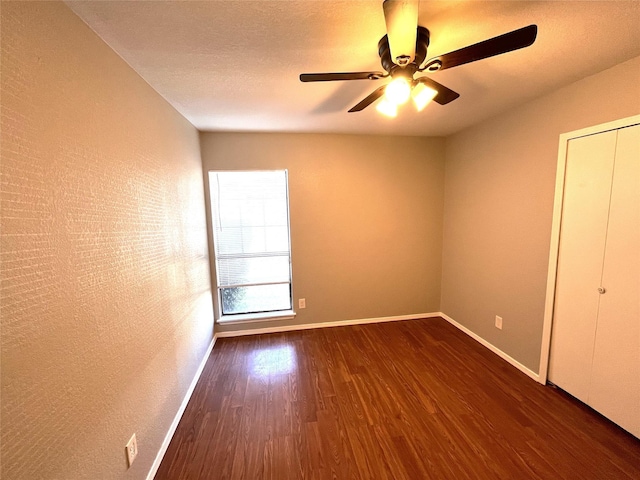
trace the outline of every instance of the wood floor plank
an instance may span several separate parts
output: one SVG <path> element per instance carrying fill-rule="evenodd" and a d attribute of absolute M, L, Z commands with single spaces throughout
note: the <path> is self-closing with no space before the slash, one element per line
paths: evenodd
<path fill-rule="evenodd" d="M 539 385 L 447 322 L 438 318 L 219 339 L 208 361 L 156 475 L 157 480 L 226 479 L 379 479 L 487 479 L 506 478 L 529 479 L 640 479 L 640 441 L 567 394 L 552 387 Z"/>

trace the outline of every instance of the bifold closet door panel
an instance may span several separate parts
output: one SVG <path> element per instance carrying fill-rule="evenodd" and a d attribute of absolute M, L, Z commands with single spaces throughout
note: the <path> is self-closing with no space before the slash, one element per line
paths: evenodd
<path fill-rule="evenodd" d="M 599 297 L 598 289 L 601 280 L 616 140 L 616 130 L 595 135 L 571 139 L 568 144 L 558 262 L 549 372 L 549 380 L 581 400 L 588 404 Z"/>
<path fill-rule="evenodd" d="M 640 125 L 619 129 L 617 142 L 602 282 L 605 293 L 601 295 L 593 362 L 590 401 L 592 407 L 636 436 L 640 437 Z"/>

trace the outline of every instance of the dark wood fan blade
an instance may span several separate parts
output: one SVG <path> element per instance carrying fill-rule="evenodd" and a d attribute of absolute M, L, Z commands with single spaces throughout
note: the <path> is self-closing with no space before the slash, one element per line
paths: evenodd
<path fill-rule="evenodd" d="M 444 105 L 451 102 L 456 99 L 460 96 L 458 93 L 439 83 L 434 81 L 428 77 L 421 77 L 415 80 L 437 91 L 437 95 L 432 100 L 441 105 Z"/>
<path fill-rule="evenodd" d="M 344 73 L 305 73 L 300 75 L 300 81 L 305 82 L 339 81 L 344 80 L 360 80 L 364 79 L 375 80 L 386 76 L 386 74 L 379 72 L 346 72 Z"/>
<path fill-rule="evenodd" d="M 531 25 L 466 47 L 440 56 L 430 60 L 426 63 L 428 65 L 435 61 L 441 62 L 440 70 L 446 69 L 498 55 L 533 45 L 537 35 L 537 25 Z"/>
<path fill-rule="evenodd" d="M 369 95 L 356 105 L 349 110 L 348 113 L 354 112 L 358 112 L 362 110 L 380 98 L 384 93 L 387 85 L 383 85 L 375 90 Z"/>

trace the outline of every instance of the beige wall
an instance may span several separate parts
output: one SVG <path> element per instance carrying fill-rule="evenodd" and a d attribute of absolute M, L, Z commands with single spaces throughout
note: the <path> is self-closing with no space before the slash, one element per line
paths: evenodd
<path fill-rule="evenodd" d="M 160 97 L 62 3 L 2 2 L 1 222 L 2 416 L 2 479 L 144 479 L 212 337 L 208 259 L 198 132 Z M 140 454 L 132 468 L 127 471 L 124 446 L 136 431 Z"/>
<path fill-rule="evenodd" d="M 294 304 L 300 298 L 306 298 L 307 308 L 299 311 L 293 323 L 300 324 L 435 312 L 439 311 L 440 292 L 444 153 L 444 140 L 429 138 L 338 135 L 222 133 L 201 133 L 201 145 L 204 170 L 257 169 L 289 169 L 289 179 Z M 283 321 L 249 325 L 253 328 L 282 325 Z M 217 331 L 244 328 L 236 325 L 218 325 Z"/>
<path fill-rule="evenodd" d="M 640 57 L 591 76 L 447 139 L 442 292 L 442 311 L 534 371 L 538 371 L 539 365 L 559 134 L 640 113 Z M 494 328 L 495 314 L 504 318 L 503 331 Z"/>

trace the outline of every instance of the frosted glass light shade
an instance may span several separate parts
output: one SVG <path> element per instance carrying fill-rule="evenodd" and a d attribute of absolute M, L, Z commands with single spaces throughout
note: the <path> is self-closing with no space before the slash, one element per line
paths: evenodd
<path fill-rule="evenodd" d="M 421 83 L 419 83 L 414 88 L 412 92 L 412 97 L 417 110 L 421 111 L 431 102 L 438 92 L 432 88 L 428 87 Z"/>
<path fill-rule="evenodd" d="M 404 78 L 400 77 L 401 78 L 395 78 L 387 87 L 385 91 L 385 97 L 391 102 L 397 106 L 403 104 L 407 102 L 411 95 L 411 87 L 408 81 Z"/>
<path fill-rule="evenodd" d="M 396 117 L 397 113 L 397 105 L 385 98 L 383 98 L 376 106 L 377 111 L 388 117 Z"/>

